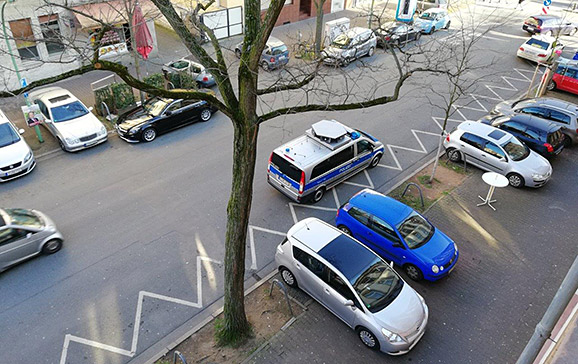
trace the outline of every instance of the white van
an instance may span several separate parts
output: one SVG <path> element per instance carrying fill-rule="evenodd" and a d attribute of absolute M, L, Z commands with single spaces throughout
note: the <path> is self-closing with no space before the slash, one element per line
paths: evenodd
<path fill-rule="evenodd" d="M 35 168 L 36 164 L 33 153 L 21 134 L 25 133 L 24 129 L 17 129 L 0 109 L 0 182 L 5 182 L 25 175 L 29 173 Z"/>
<path fill-rule="evenodd" d="M 267 176 L 269 184 L 296 202 L 304 202 L 310 198 L 315 202 L 320 201 L 327 190 L 364 169 L 376 167 L 384 152 L 383 144 L 367 133 L 352 129 L 334 120 L 322 120 L 312 125 L 303 136 L 297 138 L 275 149 L 272 153 L 269 160 Z"/>

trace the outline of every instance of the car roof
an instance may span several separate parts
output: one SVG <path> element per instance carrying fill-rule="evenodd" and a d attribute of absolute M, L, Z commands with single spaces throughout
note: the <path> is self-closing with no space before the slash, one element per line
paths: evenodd
<path fill-rule="evenodd" d="M 377 260 L 381 260 L 376 254 L 349 236 L 343 233 L 334 227 L 316 218 L 307 218 L 294 225 L 287 233 L 288 237 L 296 240 L 304 246 L 316 253 L 332 265 L 338 270 L 351 282 Z"/>
<path fill-rule="evenodd" d="M 526 114 L 516 114 L 508 118 L 512 121 L 515 121 L 526 125 L 535 130 L 538 130 L 546 132 L 550 132 L 561 128 L 560 126 L 553 123 L 547 120 L 532 115 Z"/>
<path fill-rule="evenodd" d="M 362 27 L 355 27 L 348 29 L 346 33 L 348 37 L 352 38 L 353 37 L 368 31 L 372 31 L 370 29 Z"/>
<path fill-rule="evenodd" d="M 391 224 L 396 225 L 408 216 L 413 210 L 412 208 L 392 198 L 370 189 L 365 189 L 352 197 L 348 202 L 352 205 L 380 218 Z"/>
<path fill-rule="evenodd" d="M 443 12 L 447 12 L 447 10 L 442 8 L 431 8 L 426 10 L 423 12 L 438 13 Z"/>
<path fill-rule="evenodd" d="M 30 93 L 30 97 L 33 99 L 39 99 L 43 101 L 46 105 L 52 107 L 57 105 L 70 103 L 72 101 L 79 101 L 76 97 L 66 89 L 59 87 L 50 87 L 42 89 Z"/>
<path fill-rule="evenodd" d="M 556 99 L 550 98 L 530 98 L 524 99 L 519 101 L 514 107 L 521 105 L 525 106 L 529 106 L 533 104 L 541 106 L 550 106 L 561 109 L 564 109 L 574 113 L 578 112 L 578 105 L 568 102 Z"/>
<path fill-rule="evenodd" d="M 462 123 L 458 125 L 458 129 L 463 131 L 472 133 L 487 138 L 496 143 L 501 144 L 512 138 L 512 135 L 507 132 L 503 131 L 492 126 L 486 124 L 469 121 Z"/>
<path fill-rule="evenodd" d="M 279 39 L 272 36 L 270 36 L 265 44 L 270 47 L 275 47 L 284 45 L 284 43 L 280 40 Z"/>

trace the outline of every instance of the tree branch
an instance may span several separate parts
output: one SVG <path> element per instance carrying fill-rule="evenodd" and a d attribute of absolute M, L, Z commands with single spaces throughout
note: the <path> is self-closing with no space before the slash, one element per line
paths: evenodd
<path fill-rule="evenodd" d="M 295 90 L 299 89 L 308 84 L 317 76 L 317 66 L 316 71 L 308 75 L 304 78 L 301 81 L 287 84 L 274 84 L 264 89 L 257 89 L 257 95 L 263 95 L 282 91 Z"/>

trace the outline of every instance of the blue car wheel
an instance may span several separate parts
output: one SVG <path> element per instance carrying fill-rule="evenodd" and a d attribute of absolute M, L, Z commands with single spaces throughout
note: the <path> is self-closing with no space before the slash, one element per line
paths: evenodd
<path fill-rule="evenodd" d="M 419 281 L 423 279 L 423 274 L 421 270 L 417 267 L 414 265 L 409 263 L 403 266 L 405 272 L 411 279 L 415 281 Z"/>

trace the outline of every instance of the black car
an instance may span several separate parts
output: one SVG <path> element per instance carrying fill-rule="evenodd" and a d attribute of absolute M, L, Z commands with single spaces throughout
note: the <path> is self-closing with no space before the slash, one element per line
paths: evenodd
<path fill-rule="evenodd" d="M 399 23 L 394 22 L 385 24 L 381 27 L 374 30 L 377 37 L 377 46 L 380 47 L 385 48 L 387 44 L 396 44 L 400 46 L 410 41 L 415 41 L 419 40 L 421 33 L 420 29 L 404 23 Z"/>
<path fill-rule="evenodd" d="M 535 116 L 524 114 L 518 114 L 513 116 L 493 115 L 489 115 L 479 120 L 481 123 L 488 124 L 511 133 L 526 144 L 533 150 L 545 157 L 549 157 L 554 156 L 560 153 L 564 147 L 564 141 L 565 137 L 561 130 L 561 127 L 547 120 Z"/>
<path fill-rule="evenodd" d="M 127 142 L 136 142 L 140 141 L 151 142 L 159 135 L 180 127 L 199 121 L 205 122 L 209 120 L 216 109 L 210 105 L 206 101 L 174 99 L 154 97 L 144 102 L 143 106 L 138 106 L 119 116 L 116 125 L 116 129 L 120 137 Z"/>

